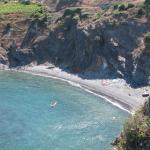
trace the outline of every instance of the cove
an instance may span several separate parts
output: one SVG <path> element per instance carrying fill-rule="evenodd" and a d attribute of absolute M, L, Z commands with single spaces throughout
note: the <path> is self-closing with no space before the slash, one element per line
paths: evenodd
<path fill-rule="evenodd" d="M 111 150 L 111 146 L 110 144 L 115 137 L 119 134 L 123 126 L 123 124 L 128 115 L 128 113 L 110 104 L 101 98 L 86 92 L 79 88 L 71 86 L 64 82 L 57 80 L 27 74 L 8 71 L 0 71 L 0 150 Z M 50 104 L 53 100 L 57 100 L 58 104 L 55 108 L 51 108 Z"/>

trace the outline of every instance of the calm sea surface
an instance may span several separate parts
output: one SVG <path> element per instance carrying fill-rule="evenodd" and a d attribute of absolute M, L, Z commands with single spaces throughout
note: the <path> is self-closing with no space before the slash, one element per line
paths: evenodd
<path fill-rule="evenodd" d="M 0 71 L 0 150 L 111 150 L 110 142 L 119 134 L 123 126 L 123 124 L 128 115 L 127 113 L 113 106 L 102 99 L 91 94 L 87 93 L 79 88 L 70 86 L 66 83 L 60 81 L 42 77 L 35 76 L 27 74 L 7 71 Z M 51 108 L 50 104 L 53 100 L 57 100 L 58 104 L 55 108 Z M 114 120 L 114 116 L 116 119 Z"/>

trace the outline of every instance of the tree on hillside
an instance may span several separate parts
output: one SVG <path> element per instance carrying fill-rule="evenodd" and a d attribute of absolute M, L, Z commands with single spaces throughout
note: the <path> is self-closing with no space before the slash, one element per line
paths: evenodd
<path fill-rule="evenodd" d="M 145 5 L 150 5 L 150 0 L 145 0 Z"/>

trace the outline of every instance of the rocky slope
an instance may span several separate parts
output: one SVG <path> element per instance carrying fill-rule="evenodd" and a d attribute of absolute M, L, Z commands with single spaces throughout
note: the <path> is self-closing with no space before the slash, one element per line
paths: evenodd
<path fill-rule="evenodd" d="M 109 6 L 105 8 L 93 7 L 75 7 L 68 9 L 52 12 L 47 15 L 44 11 L 39 13 L 43 14 L 41 18 L 35 15 L 29 16 L 25 14 L 18 14 L 14 13 L 8 14 L 1 14 L 0 27 L 0 47 L 0 63 L 8 65 L 10 67 L 14 67 L 32 64 L 30 63 L 42 64 L 46 62 L 54 63 L 64 69 L 67 69 L 75 73 L 87 71 L 95 71 L 99 70 L 102 72 L 106 72 L 105 75 L 98 78 L 103 78 L 120 77 L 125 79 L 133 86 L 141 86 L 148 85 L 150 81 L 150 54 L 149 47 L 145 45 L 144 37 L 150 30 L 150 13 L 149 7 L 137 5 L 130 6 L 128 9 L 129 4 L 127 4 L 122 8 L 121 4 L 114 6 Z"/>

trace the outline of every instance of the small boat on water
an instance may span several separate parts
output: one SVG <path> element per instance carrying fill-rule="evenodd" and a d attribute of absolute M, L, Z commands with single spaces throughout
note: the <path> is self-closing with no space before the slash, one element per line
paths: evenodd
<path fill-rule="evenodd" d="M 52 101 L 50 105 L 52 108 L 56 107 L 56 106 L 58 102 L 56 101 Z"/>

